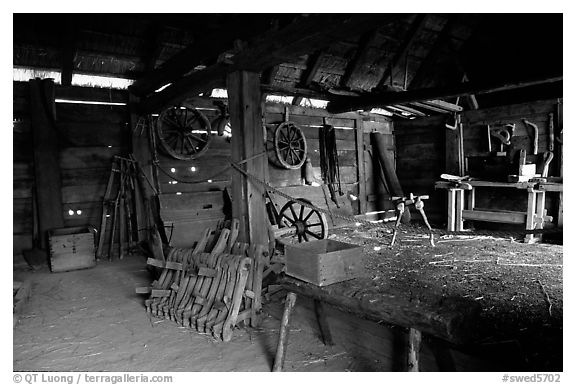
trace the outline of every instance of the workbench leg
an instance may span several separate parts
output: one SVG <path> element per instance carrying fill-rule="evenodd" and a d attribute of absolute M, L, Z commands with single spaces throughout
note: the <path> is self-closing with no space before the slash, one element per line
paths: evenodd
<path fill-rule="evenodd" d="M 563 228 L 563 194 L 561 191 L 558 195 L 558 202 L 557 221 L 557 227 Z"/>
<path fill-rule="evenodd" d="M 526 221 L 526 230 L 534 230 L 535 226 L 536 202 L 537 194 L 534 190 L 528 190 L 527 218 Z M 526 234 L 525 239 L 525 243 L 534 243 L 534 234 Z"/>
<path fill-rule="evenodd" d="M 314 307 L 317 320 L 319 326 L 320 332 L 324 345 L 332 346 L 334 344 L 327 320 L 326 315 L 325 309 L 323 304 L 320 300 L 314 299 Z"/>
<path fill-rule="evenodd" d="M 536 210 L 535 223 L 535 229 L 543 229 L 546 215 L 545 204 L 545 191 L 537 191 L 536 194 L 536 205 L 535 212 Z M 539 242 L 542 241 L 543 234 L 541 233 L 534 236 L 535 240 Z"/>
<path fill-rule="evenodd" d="M 448 189 L 448 201 L 447 230 L 450 231 L 455 231 L 455 219 L 456 203 L 456 189 Z"/>
<path fill-rule="evenodd" d="M 411 328 L 409 329 L 408 344 L 408 358 L 407 368 L 408 372 L 419 372 L 419 363 L 421 342 L 422 336 L 420 331 L 416 329 Z"/>
<path fill-rule="evenodd" d="M 462 216 L 464 208 L 464 190 L 462 189 L 457 189 L 455 193 L 456 193 L 456 197 L 455 220 L 455 227 L 456 231 L 463 231 L 464 227 L 463 226 L 463 221 Z"/>
<path fill-rule="evenodd" d="M 468 192 L 467 205 L 467 210 L 474 210 L 475 206 L 475 189 L 474 187 Z"/>
<path fill-rule="evenodd" d="M 286 297 L 284 310 L 281 322 L 279 338 L 274 362 L 273 367 L 273 372 L 281 372 L 283 368 L 287 347 L 289 331 L 289 318 L 296 301 L 297 296 L 294 292 L 289 292 Z"/>

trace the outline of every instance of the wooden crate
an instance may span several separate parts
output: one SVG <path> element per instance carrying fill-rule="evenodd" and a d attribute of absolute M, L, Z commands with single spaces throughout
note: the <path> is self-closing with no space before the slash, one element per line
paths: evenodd
<path fill-rule="evenodd" d="M 318 286 L 324 286 L 351 279 L 362 275 L 364 269 L 362 247 L 355 245 L 328 239 L 313 241 L 298 244 L 286 245 L 286 274 Z"/>
<path fill-rule="evenodd" d="M 70 227 L 68 228 L 54 229 L 49 232 L 50 264 L 52 272 L 60 272 L 94 267 L 96 264 L 95 255 L 94 234 L 86 227 Z"/>

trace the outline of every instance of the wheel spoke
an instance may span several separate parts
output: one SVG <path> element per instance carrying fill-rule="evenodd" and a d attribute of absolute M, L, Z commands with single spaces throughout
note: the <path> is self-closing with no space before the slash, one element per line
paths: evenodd
<path fill-rule="evenodd" d="M 191 137 L 200 142 L 207 143 L 207 140 L 205 140 L 199 136 L 191 133 L 189 133 L 188 136 Z"/>
<path fill-rule="evenodd" d="M 305 241 L 308 242 L 309 240 L 306 234 L 307 233 L 303 233 L 302 235 Z"/>
<path fill-rule="evenodd" d="M 191 139 L 187 136 L 186 139 L 189 143 L 191 147 L 192 151 L 192 153 L 196 153 L 197 151 L 195 145 L 193 144 Z"/>
<path fill-rule="evenodd" d="M 311 215 L 315 213 L 315 210 L 311 210 L 303 220 L 304 222 L 308 222 L 307 221 L 311 216 Z"/>
<path fill-rule="evenodd" d="M 296 164 L 300 162 L 302 160 L 300 156 L 299 156 L 297 151 L 292 148 L 289 149 L 294 153 L 295 157 L 299 160 L 298 161 Z"/>
<path fill-rule="evenodd" d="M 312 236 L 318 239 L 322 239 L 321 236 L 318 235 L 306 229 L 305 232 L 306 233 L 307 233 Z"/>
<path fill-rule="evenodd" d="M 300 209 L 299 218 L 301 220 L 302 220 L 304 212 L 305 206 L 301 205 Z"/>
<path fill-rule="evenodd" d="M 285 214 L 283 214 L 283 218 L 287 219 L 292 225 L 295 225 L 295 220 L 294 220 L 290 218 Z"/>
<path fill-rule="evenodd" d="M 299 233 L 298 235 L 298 240 L 301 244 L 302 240 L 302 237 Z"/>
<path fill-rule="evenodd" d="M 295 221 L 298 217 L 294 209 L 293 204 L 289 204 L 291 205 L 289 207 L 291 212 L 293 216 L 293 218 Z"/>
<path fill-rule="evenodd" d="M 311 224 L 306 226 L 308 228 L 310 227 L 321 226 L 324 224 L 320 222 L 318 223 Z"/>

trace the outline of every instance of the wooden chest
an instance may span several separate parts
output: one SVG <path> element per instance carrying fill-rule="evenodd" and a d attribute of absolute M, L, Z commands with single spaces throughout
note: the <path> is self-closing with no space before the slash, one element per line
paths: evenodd
<path fill-rule="evenodd" d="M 94 267 L 96 264 L 95 256 L 94 235 L 88 227 L 71 227 L 67 228 L 56 229 L 49 231 L 50 265 L 52 272 L 60 272 Z"/>
<path fill-rule="evenodd" d="M 286 274 L 307 282 L 320 286 L 324 286 L 358 277 L 364 272 L 363 254 L 361 246 L 354 245 L 328 239 L 313 241 L 298 244 L 286 245 Z"/>

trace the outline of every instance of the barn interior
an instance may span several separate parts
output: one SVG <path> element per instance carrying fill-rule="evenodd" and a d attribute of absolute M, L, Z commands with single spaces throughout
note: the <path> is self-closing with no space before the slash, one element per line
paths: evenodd
<path fill-rule="evenodd" d="M 15 371 L 548 371 L 563 371 L 563 189 L 562 14 L 346 14 L 13 14 L 13 367 Z"/>

